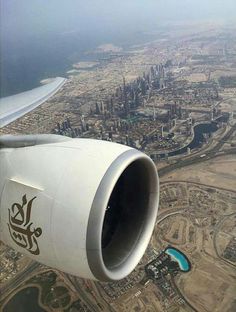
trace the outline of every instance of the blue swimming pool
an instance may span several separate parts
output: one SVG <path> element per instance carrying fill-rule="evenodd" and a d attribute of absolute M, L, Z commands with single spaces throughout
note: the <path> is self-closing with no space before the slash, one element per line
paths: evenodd
<path fill-rule="evenodd" d="M 170 247 L 165 250 L 165 253 L 171 256 L 172 260 L 177 261 L 181 269 L 181 271 L 188 272 L 190 270 L 191 266 L 189 261 L 185 255 L 181 252 L 175 248 L 172 248 Z"/>

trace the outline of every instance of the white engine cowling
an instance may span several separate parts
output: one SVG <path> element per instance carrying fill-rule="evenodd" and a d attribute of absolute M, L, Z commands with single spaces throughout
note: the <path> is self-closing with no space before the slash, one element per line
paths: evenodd
<path fill-rule="evenodd" d="M 20 139 L 15 138 L 8 140 L 0 139 L 0 194 L 1 222 L 0 226 L 1 238 L 5 243 L 35 260 L 52 267 L 74 275 L 86 278 L 107 281 L 119 280 L 128 275 L 137 265 L 145 251 L 151 237 L 157 215 L 159 195 L 159 185 L 156 167 L 150 158 L 144 154 L 132 148 L 118 144 L 102 141 L 86 139 L 72 139 L 59 137 L 54 143 L 31 135 L 29 141 L 26 136 Z"/>

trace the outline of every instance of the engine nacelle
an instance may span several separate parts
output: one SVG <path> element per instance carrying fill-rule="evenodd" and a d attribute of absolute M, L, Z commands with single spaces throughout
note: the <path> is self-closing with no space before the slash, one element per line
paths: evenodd
<path fill-rule="evenodd" d="M 159 185 L 156 167 L 150 158 L 144 154 L 132 148 L 118 144 L 102 141 L 86 139 L 71 139 L 58 136 L 48 136 L 59 138 L 55 140 L 39 139 L 44 136 L 30 136 L 26 136 L 20 139 L 14 137 L 0 140 L 0 201 L 1 221 L 0 228 L 2 240 L 13 248 L 39 262 L 68 273 L 85 278 L 107 281 L 119 280 L 128 275 L 135 267 L 143 255 L 151 237 L 157 215 L 159 195 Z"/>

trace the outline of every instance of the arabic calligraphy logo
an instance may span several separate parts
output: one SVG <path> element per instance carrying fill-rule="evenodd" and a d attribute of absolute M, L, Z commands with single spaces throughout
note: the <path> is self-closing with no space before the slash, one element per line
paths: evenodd
<path fill-rule="evenodd" d="M 18 203 L 14 203 L 11 207 L 11 209 L 8 209 L 9 213 L 9 221 L 8 226 L 11 237 L 15 243 L 19 246 L 24 248 L 34 255 L 39 255 L 40 252 L 37 241 L 37 238 L 41 236 L 42 230 L 40 227 L 31 229 L 33 223 L 30 221 L 32 204 L 36 197 L 33 197 L 28 203 L 27 200 L 26 193 L 22 198 L 22 205 Z"/>

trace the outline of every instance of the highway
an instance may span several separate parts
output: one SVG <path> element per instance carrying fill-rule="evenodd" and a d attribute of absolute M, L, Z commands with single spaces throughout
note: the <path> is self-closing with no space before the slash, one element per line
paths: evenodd
<path fill-rule="evenodd" d="M 98 310 L 98 309 L 97 305 L 92 302 L 85 293 L 86 290 L 83 288 L 81 286 L 79 282 L 77 277 L 72 276 L 68 274 L 65 274 L 67 278 L 72 284 L 76 290 L 79 294 L 81 298 L 84 302 L 89 308 L 91 312 L 97 312 Z"/>
<path fill-rule="evenodd" d="M 236 129 L 236 123 L 232 127 L 223 137 L 216 145 L 209 150 L 204 152 L 205 156 L 200 158 L 200 154 L 191 156 L 193 157 L 178 160 L 175 164 L 172 164 L 159 170 L 159 176 L 161 177 L 170 172 L 174 170 L 182 168 L 191 165 L 206 161 L 212 158 L 218 157 L 223 155 L 236 154 L 236 148 L 232 148 L 228 150 L 224 151 L 220 151 L 225 142 L 229 140 L 229 139 Z M 16 275 L 11 281 L 1 288 L 2 300 L 3 298 L 3 294 L 7 295 L 11 291 L 15 290 L 23 282 L 30 277 L 30 274 L 40 267 L 40 263 L 34 262 L 24 270 Z M 70 280 L 76 288 L 85 302 L 87 303 L 91 311 L 96 311 L 97 307 L 94 303 L 85 296 L 84 291 L 81 287 L 78 282 Z M 162 217 L 157 221 L 158 223 L 168 216 L 168 215 Z M 183 211 L 173 212 L 169 215 L 179 213 Z M 215 244 L 215 237 L 214 239 L 214 246 Z M 191 308 L 196 311 L 193 307 Z M 217 253 L 217 249 L 215 247 L 216 251 Z"/>
<path fill-rule="evenodd" d="M 1 288 L 1 301 L 3 298 L 5 293 L 6 296 L 7 295 L 12 291 L 16 290 L 17 286 L 18 287 L 30 277 L 30 274 L 40 267 L 40 263 L 36 262 L 31 263 L 26 269 L 16 275 L 14 279 L 13 277 L 6 285 Z"/>
<path fill-rule="evenodd" d="M 216 227 L 214 231 L 213 242 L 214 248 L 216 253 L 218 257 L 229 265 L 233 267 L 234 268 L 235 268 L 235 264 L 234 264 L 226 259 L 220 255 L 217 248 L 217 244 L 216 241 L 217 235 L 226 219 L 235 215 L 236 215 L 236 213 L 231 213 L 231 214 L 223 216 L 223 217 L 219 222 Z"/>
<path fill-rule="evenodd" d="M 205 161 L 206 161 L 212 158 L 224 155 L 232 154 L 236 154 L 236 148 L 232 148 L 228 150 L 219 152 L 222 153 L 220 154 L 218 153 L 219 151 L 222 147 L 229 139 L 236 129 L 236 124 L 234 124 L 234 125 L 223 137 L 216 145 L 209 150 L 204 152 L 205 157 L 200 157 L 200 155 L 193 155 L 192 157 L 184 159 L 180 159 L 175 163 L 165 167 L 158 170 L 159 176 L 161 177 L 177 169 L 183 168 L 183 167 L 199 163 Z"/>
<path fill-rule="evenodd" d="M 197 312 L 199 311 L 186 299 L 182 293 L 179 288 L 176 284 L 174 279 L 172 275 L 171 279 L 172 283 L 175 288 L 175 289 L 179 296 L 180 297 L 184 300 L 187 306 L 189 306 L 192 311 Z"/>

